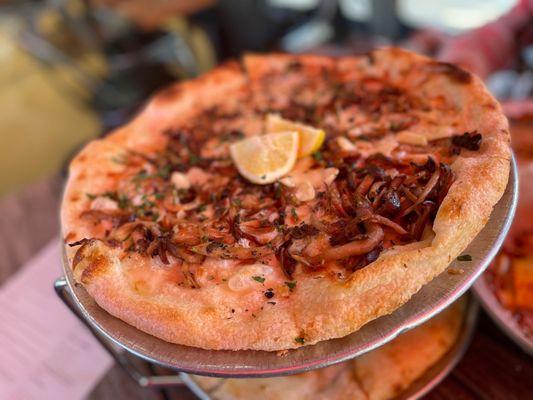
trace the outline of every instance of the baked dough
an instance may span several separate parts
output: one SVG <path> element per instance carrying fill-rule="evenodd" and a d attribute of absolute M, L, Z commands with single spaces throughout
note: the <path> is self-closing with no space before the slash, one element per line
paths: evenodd
<path fill-rule="evenodd" d="M 290 400 L 324 400 L 328 399 L 343 400 L 357 400 L 361 399 L 382 400 L 392 399 L 406 390 L 430 368 L 444 356 L 455 343 L 462 326 L 465 304 L 464 300 L 460 300 L 424 324 L 402 335 L 381 347 L 347 362 L 322 369 L 286 377 L 254 379 L 230 379 L 212 378 L 196 376 L 192 377 L 213 400 L 235 400 L 242 399 L 273 400 L 281 399 Z"/>

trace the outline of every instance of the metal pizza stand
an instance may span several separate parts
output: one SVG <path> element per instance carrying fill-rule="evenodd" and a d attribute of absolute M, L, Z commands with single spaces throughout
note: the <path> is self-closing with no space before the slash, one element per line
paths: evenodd
<path fill-rule="evenodd" d="M 471 261 L 454 260 L 447 270 L 422 288 L 404 305 L 389 315 L 378 318 L 350 335 L 289 351 L 282 357 L 275 352 L 257 351 L 213 351 L 169 343 L 141 331 L 103 311 L 80 285 L 76 285 L 67 261 L 63 262 L 64 276 L 55 282 L 55 289 L 58 295 L 91 331 L 99 341 L 134 380 L 142 387 L 166 387 L 186 384 L 198 396 L 203 399 L 209 398 L 187 374 L 232 378 L 272 377 L 299 373 L 331 365 L 351 359 L 381 346 L 402 333 L 423 323 L 439 313 L 465 293 L 487 267 L 499 250 L 510 227 L 516 207 L 518 195 L 518 181 L 516 164 L 513 158 L 509 182 L 504 194 L 495 207 L 487 224 L 463 253 L 471 256 Z M 477 305 L 470 297 L 461 334 L 452 349 L 413 386 L 410 398 L 418 397 L 442 380 L 460 358 L 465 350 L 474 327 Z M 163 376 L 144 376 L 131 362 L 131 356 L 140 358 L 150 363 L 168 368 L 179 373 Z"/>

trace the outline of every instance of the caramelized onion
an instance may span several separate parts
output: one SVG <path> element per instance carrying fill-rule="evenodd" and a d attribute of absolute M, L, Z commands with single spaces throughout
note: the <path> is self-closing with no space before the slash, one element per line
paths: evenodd
<path fill-rule="evenodd" d="M 252 221 L 241 222 L 238 226 L 241 232 L 248 236 L 252 237 L 257 243 L 262 244 L 266 244 L 271 242 L 278 236 L 278 232 L 274 226 L 270 224 L 266 226 L 261 226 L 261 222 L 258 220 L 250 220 Z"/>
<path fill-rule="evenodd" d="M 427 183 L 416 201 L 409 207 L 403 211 L 400 215 L 400 217 L 407 215 L 415 209 L 419 205 L 423 203 L 429 194 L 437 184 L 439 180 L 440 173 L 440 169 L 437 168 Z"/>
<path fill-rule="evenodd" d="M 364 254 L 371 251 L 380 244 L 383 239 L 384 235 L 383 229 L 378 224 L 368 222 L 364 224 L 367 231 L 363 239 L 355 240 L 346 244 L 329 248 L 321 255 L 318 258 L 325 261 L 343 259 L 351 256 Z"/>
<path fill-rule="evenodd" d="M 251 247 L 247 248 L 235 245 L 228 245 L 218 242 L 209 242 L 191 248 L 192 252 L 206 256 L 224 259 L 239 259 L 243 260 L 248 259 L 258 259 L 264 257 L 273 253 L 273 249 L 266 246 L 256 247 Z"/>
<path fill-rule="evenodd" d="M 370 189 L 374 181 L 374 177 L 372 175 L 368 174 L 367 174 L 359 185 L 356 190 L 356 194 L 361 195 L 366 195 Z"/>
<path fill-rule="evenodd" d="M 382 225 L 384 225 L 391 228 L 396 232 L 402 235 L 405 235 L 409 233 L 402 227 L 398 224 L 391 220 L 387 218 L 377 214 L 376 214 L 371 217 L 372 221 Z"/>

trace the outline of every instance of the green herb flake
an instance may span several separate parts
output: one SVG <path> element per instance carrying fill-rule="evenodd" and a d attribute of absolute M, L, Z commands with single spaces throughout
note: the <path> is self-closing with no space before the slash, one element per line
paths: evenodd
<path fill-rule="evenodd" d="M 126 154 L 122 154 L 114 156 L 111 157 L 111 161 L 117 164 L 127 164 L 128 160 Z"/>
<path fill-rule="evenodd" d="M 116 192 L 111 191 L 107 191 L 102 194 L 103 197 L 106 197 L 113 200 L 117 200 L 118 198 L 118 196 Z"/>
<path fill-rule="evenodd" d="M 291 214 L 294 219 L 298 220 L 298 215 L 294 207 L 292 207 L 291 210 Z"/>
<path fill-rule="evenodd" d="M 467 261 L 472 261 L 472 256 L 467 254 L 463 254 L 465 255 L 461 255 L 457 257 L 457 260 L 462 262 Z"/>
<path fill-rule="evenodd" d="M 285 284 L 289 289 L 291 292 L 295 289 L 297 282 L 295 281 L 289 281 L 285 282 Z"/>
<path fill-rule="evenodd" d="M 207 207 L 206 204 L 200 204 L 196 209 L 197 212 L 201 212 L 200 213 L 205 211 Z"/>
<path fill-rule="evenodd" d="M 321 161 L 323 158 L 323 156 L 321 152 L 319 151 L 314 151 L 316 152 L 312 153 L 312 157 L 317 161 Z"/>
<path fill-rule="evenodd" d="M 201 158 L 197 155 L 193 153 L 190 153 L 189 156 L 189 163 L 192 165 L 198 164 L 201 160 Z"/>
<path fill-rule="evenodd" d="M 152 177 L 152 175 L 147 173 L 145 170 L 142 170 L 134 176 L 133 179 L 134 182 L 138 182 Z"/>
<path fill-rule="evenodd" d="M 252 279 L 260 283 L 264 283 L 265 282 L 265 278 L 260 276 L 252 276 Z"/>
<path fill-rule="evenodd" d="M 125 195 L 119 195 L 118 198 L 118 207 L 123 210 L 129 207 L 129 200 L 127 196 Z"/>
<path fill-rule="evenodd" d="M 294 339 L 296 343 L 298 343 L 302 345 L 305 343 L 305 339 L 302 337 L 298 337 Z"/>
<path fill-rule="evenodd" d="M 165 179 L 165 180 L 169 178 L 171 170 L 171 166 L 167 164 L 168 165 L 166 165 L 159 169 L 157 174 L 160 178 Z"/>
<path fill-rule="evenodd" d="M 232 200 L 235 205 L 239 207 L 243 206 L 242 205 L 242 203 L 241 199 L 237 198 L 236 198 Z"/>
<path fill-rule="evenodd" d="M 282 194 L 282 188 L 281 184 L 277 184 L 275 188 L 275 197 L 276 199 L 280 199 Z"/>
<path fill-rule="evenodd" d="M 89 200 L 93 200 L 96 199 L 97 195 L 92 194 L 90 193 L 86 193 L 86 195 Z"/>

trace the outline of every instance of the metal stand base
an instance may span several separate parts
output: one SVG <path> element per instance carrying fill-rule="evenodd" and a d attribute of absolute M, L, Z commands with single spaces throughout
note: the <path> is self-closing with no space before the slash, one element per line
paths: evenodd
<path fill-rule="evenodd" d="M 146 376 L 130 361 L 126 351 L 101 336 L 86 320 L 74 303 L 71 296 L 66 279 L 63 276 L 55 281 L 54 286 L 55 291 L 58 296 L 76 316 L 89 330 L 92 334 L 104 348 L 133 380 L 140 386 L 144 388 L 164 388 L 180 386 L 184 386 L 185 384 L 182 377 L 183 373 L 179 373 L 175 375 L 157 376 Z"/>

